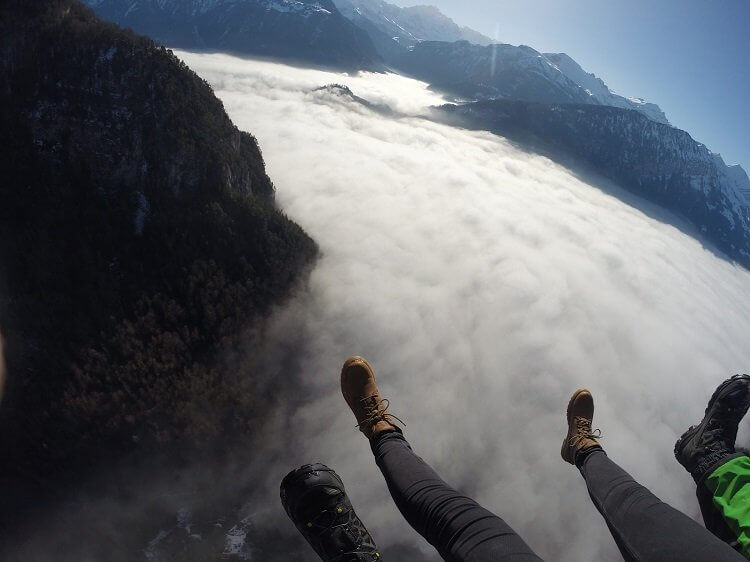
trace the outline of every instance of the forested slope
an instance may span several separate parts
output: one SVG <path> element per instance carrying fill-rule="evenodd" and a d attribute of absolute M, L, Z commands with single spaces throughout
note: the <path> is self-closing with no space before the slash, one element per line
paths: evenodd
<path fill-rule="evenodd" d="M 256 139 L 234 127 L 209 86 L 162 46 L 98 20 L 90 10 L 71 0 L 8 3 L 0 7 L 0 128 L 0 151 L 0 328 L 4 334 L 8 376 L 0 412 L 1 472 L 6 508 L 30 504 L 29 490 L 45 495 L 98 464 L 124 455 L 218 453 L 252 429 L 255 420 L 264 415 L 268 400 L 254 385 L 247 359 L 254 352 L 245 345 L 247 330 L 258 331 L 272 306 L 282 302 L 303 278 L 318 249 L 305 232 L 275 207 L 273 184 L 267 175 Z"/>

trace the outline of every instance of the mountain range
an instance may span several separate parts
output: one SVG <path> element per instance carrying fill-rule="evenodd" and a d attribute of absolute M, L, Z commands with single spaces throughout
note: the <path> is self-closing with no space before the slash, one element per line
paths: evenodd
<path fill-rule="evenodd" d="M 661 107 L 640 98 L 621 96 L 612 91 L 601 78 L 585 70 L 566 53 L 542 53 L 530 47 L 455 40 L 455 28 L 450 40 L 414 35 L 414 30 L 397 19 L 405 10 L 378 0 L 338 0 L 337 5 L 354 22 L 369 33 L 381 56 L 393 70 L 425 81 L 454 100 L 455 106 L 442 108 L 442 113 L 460 117 L 459 125 L 485 129 L 514 138 L 527 140 L 582 161 L 641 196 L 685 217 L 704 235 L 730 256 L 746 266 L 750 266 L 750 179 L 739 165 L 727 166 L 722 158 L 681 130 L 672 127 Z"/>
<path fill-rule="evenodd" d="M 528 103 L 515 100 L 488 100 L 458 105 L 446 105 L 439 109 L 465 127 L 487 130 L 530 145 L 555 157 L 572 158 L 614 181 L 620 186 L 685 218 L 729 256 L 750 269 L 750 205 L 746 194 L 750 181 L 740 166 L 727 166 L 719 155 L 712 153 L 684 131 L 649 119 L 639 112 L 615 107 L 590 105 Z"/>
<path fill-rule="evenodd" d="M 627 98 L 613 93 L 600 78 L 583 70 L 572 58 L 563 53 L 541 53 L 530 47 L 501 44 L 468 27 L 461 27 L 433 6 L 401 7 L 379 0 L 269 0 L 84 0 L 102 17 L 145 34 L 162 43 L 177 47 L 226 51 L 245 55 L 279 58 L 293 62 L 313 64 L 348 70 L 381 70 L 389 68 L 428 82 L 435 88 L 466 101 L 501 98 L 557 103 L 586 103 L 633 109 L 658 122 L 669 123 L 663 111 L 655 104 L 636 98 Z"/>
<path fill-rule="evenodd" d="M 152 38 L 159 43 L 175 47 L 229 52 L 244 55 L 285 59 L 292 62 L 328 66 L 344 70 L 377 70 L 382 68 L 382 63 L 368 35 L 341 14 L 331 0 L 84 0 L 99 16 Z"/>
<path fill-rule="evenodd" d="M 612 91 L 601 78 L 585 70 L 566 53 L 542 53 L 528 46 L 497 43 L 475 31 L 458 25 L 434 7 L 419 6 L 403 8 L 381 0 L 219 0 L 86 0 L 101 15 L 126 25 L 132 24 L 154 37 L 180 45 L 231 50 L 252 54 L 307 61 L 348 69 L 387 69 L 425 81 L 460 105 L 497 100 L 496 108 L 504 107 L 501 101 L 543 104 L 528 113 L 536 116 L 528 133 L 538 135 L 543 122 L 554 128 L 561 122 L 539 117 L 555 115 L 557 119 L 566 119 L 569 130 L 581 130 L 587 117 L 599 124 L 601 115 L 614 115 L 581 106 L 608 108 L 635 113 L 662 127 L 641 129 L 649 138 L 637 152 L 628 151 L 629 158 L 643 158 L 643 167 L 633 163 L 633 170 L 641 170 L 645 176 L 628 178 L 628 185 L 650 185 L 655 178 L 646 172 L 655 157 L 671 182 L 683 181 L 685 190 L 694 190 L 708 207 L 716 206 L 729 220 L 730 230 L 747 228 L 742 216 L 750 198 L 750 181 L 741 166 L 727 166 L 720 157 L 682 131 L 673 129 L 660 106 L 636 97 L 624 97 Z M 741 260 L 747 247 L 744 236 L 731 235 L 718 221 L 698 219 L 693 209 L 690 220 L 730 255 Z M 632 128 L 638 120 L 623 117 L 607 121 L 607 131 L 593 131 L 595 137 L 621 147 L 634 141 Z M 697 175 L 679 168 L 687 163 L 682 153 L 670 149 L 676 137 L 690 137 L 690 150 L 706 171 Z M 472 126 L 477 126 L 476 114 L 488 115 L 486 106 L 470 105 L 455 112 L 471 118 Z M 658 198 L 665 207 L 686 214 L 681 201 L 646 193 L 647 198 Z M 565 151 L 586 160 L 593 155 L 578 142 L 569 142 Z M 605 169 L 616 161 L 598 161 L 597 168 L 610 177 L 619 177 L 619 171 Z M 711 200 L 713 188 L 727 196 L 719 202 Z M 511 120 L 517 128 L 525 121 L 516 114 Z M 290 41 L 287 29 L 294 30 L 295 41 Z M 563 104 L 576 107 L 559 109 Z"/>
<path fill-rule="evenodd" d="M 658 105 L 647 102 L 641 98 L 626 98 L 616 94 L 599 78 L 595 74 L 586 72 L 578 63 L 565 53 L 544 53 L 544 57 L 561 72 L 585 91 L 590 96 L 602 105 L 636 110 L 652 120 L 661 123 L 670 124 L 665 115 Z"/>
<path fill-rule="evenodd" d="M 527 46 L 516 46 L 499 43 L 470 28 L 459 26 L 433 6 L 400 7 L 381 0 L 334 0 L 342 14 L 368 33 L 383 60 L 396 70 L 426 81 L 442 91 L 470 100 L 504 98 L 563 103 L 590 103 L 637 110 L 656 122 L 669 123 L 663 112 L 657 105 L 638 98 L 627 98 L 613 93 L 600 78 L 583 70 L 577 62 L 564 53 L 541 53 Z"/>
<path fill-rule="evenodd" d="M 343 15 L 358 25 L 365 24 L 371 29 L 377 29 L 393 41 L 405 48 L 422 41 L 443 41 L 450 42 L 463 40 L 482 45 L 488 45 L 494 42 L 490 38 L 466 26 L 460 27 L 434 6 L 422 5 L 407 7 L 400 7 L 381 0 L 333 0 Z"/>

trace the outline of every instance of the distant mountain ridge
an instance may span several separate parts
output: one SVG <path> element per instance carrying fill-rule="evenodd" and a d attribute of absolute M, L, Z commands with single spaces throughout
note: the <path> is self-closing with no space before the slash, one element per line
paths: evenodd
<path fill-rule="evenodd" d="M 656 122 L 670 124 L 659 106 L 639 98 L 627 98 L 613 93 L 601 79 L 583 70 L 577 62 L 564 53 L 541 53 L 525 45 L 517 46 L 502 44 L 466 27 L 461 27 L 433 6 L 400 7 L 381 0 L 334 0 L 341 13 L 368 33 L 383 59 L 397 69 L 429 82 L 436 87 L 472 100 L 483 99 L 504 98 L 565 103 L 590 103 L 637 110 Z M 439 45 L 464 41 L 472 45 Z M 527 75 L 535 72 L 541 79 Z M 557 92 L 557 97 L 549 91 L 550 87 Z M 573 84 L 565 84 L 566 77 Z"/>
<path fill-rule="evenodd" d="M 629 185 L 658 187 L 656 177 L 672 183 L 675 197 L 696 197 L 696 209 L 688 209 L 669 197 L 659 200 L 658 194 L 643 192 L 644 196 L 686 216 L 730 255 L 748 265 L 746 236 L 750 233 L 750 223 L 746 222 L 747 207 L 750 202 L 750 179 L 740 166 L 727 166 L 721 158 L 680 130 L 673 130 L 663 110 L 656 104 L 634 97 L 627 98 L 615 93 L 595 74 L 587 72 L 566 53 L 542 53 L 530 47 L 467 41 L 457 33 L 458 26 L 452 23 L 452 33 L 433 32 L 434 41 L 405 24 L 404 9 L 380 0 L 336 0 L 343 13 L 369 34 L 384 60 L 395 70 L 429 83 L 432 88 L 452 96 L 461 106 L 451 112 L 463 115 L 476 127 L 483 127 L 477 115 L 486 116 L 494 125 L 485 125 L 498 133 L 522 136 L 523 125 L 530 127 L 526 134 L 543 136 L 542 125 L 551 126 L 556 132 L 549 141 L 554 144 L 566 138 L 565 152 L 594 162 L 599 171 Z M 633 168 L 630 175 L 619 169 L 621 163 L 613 154 L 607 159 L 596 160 L 593 147 L 582 145 L 570 136 L 570 130 L 585 130 L 585 137 L 599 139 L 601 151 L 620 145 Z M 517 114 L 498 124 L 496 115 L 480 104 L 471 103 L 497 99 L 496 109 L 528 107 L 529 120 Z M 634 112 L 661 126 L 649 129 L 644 122 L 630 116 L 603 123 L 600 118 L 610 114 L 596 109 L 609 107 Z M 639 150 L 635 150 L 633 132 L 628 127 L 634 127 L 647 137 Z M 590 130 L 581 122 L 585 117 L 603 125 L 604 130 Z M 686 153 L 667 149 L 678 139 L 684 144 Z M 702 171 L 686 175 L 681 166 Z M 653 158 L 659 160 L 658 173 L 654 172 Z M 425 7 L 418 13 L 435 13 Z M 697 209 L 707 209 L 705 218 Z M 574 110 L 557 104 L 574 105 Z M 566 132 L 559 128 L 564 125 L 571 128 Z M 590 106 L 583 110 L 578 104 Z"/>
<path fill-rule="evenodd" d="M 544 53 L 544 57 L 552 63 L 564 74 L 597 100 L 600 104 L 627 109 L 633 109 L 660 123 L 669 124 L 665 114 L 658 105 L 647 102 L 640 98 L 626 98 L 612 92 L 606 84 L 592 73 L 587 73 L 578 63 L 565 53 Z"/>
<path fill-rule="evenodd" d="M 356 23 L 360 23 L 364 20 L 371 22 L 375 28 L 404 48 L 422 40 L 450 42 L 463 40 L 482 45 L 489 45 L 493 41 L 479 32 L 467 27 L 461 27 L 434 6 L 425 5 L 402 7 L 379 0 L 333 0 L 343 15 Z"/>
<path fill-rule="evenodd" d="M 394 64 L 397 68 L 419 79 L 429 82 L 432 86 L 465 100 L 504 98 L 528 101 L 556 103 L 592 103 L 591 96 L 531 47 L 500 44 L 481 46 L 464 41 L 453 42 L 423 41 L 404 51 Z"/>
<path fill-rule="evenodd" d="M 554 103 L 592 103 L 637 110 L 656 122 L 669 123 L 663 111 L 655 104 L 636 98 L 626 98 L 611 92 L 601 79 L 583 70 L 574 60 L 564 53 L 542 54 L 530 47 L 496 44 L 488 37 L 467 27 L 461 27 L 433 6 L 423 5 L 403 8 L 381 0 L 83 0 L 102 17 L 145 34 L 164 44 L 187 48 L 210 49 L 324 65 L 347 70 L 382 70 L 384 62 L 397 70 L 427 81 L 435 87 L 467 100 L 503 98 Z"/>
<path fill-rule="evenodd" d="M 444 106 L 440 110 L 464 126 L 491 131 L 510 138 L 553 149 L 583 161 L 624 188 L 688 219 L 702 234 L 730 257 L 750 270 L 750 181 L 740 166 L 727 166 L 719 155 L 712 153 L 684 131 L 649 119 L 639 112 L 610 106 L 531 103 L 513 100 L 488 100 L 459 105 Z"/>
<path fill-rule="evenodd" d="M 165 45 L 184 48 L 218 50 L 243 55 L 278 58 L 293 62 L 307 63 L 347 70 L 378 70 L 382 68 L 382 62 L 369 36 L 341 14 L 331 0 L 83 0 L 102 18 L 146 35 Z"/>
<path fill-rule="evenodd" d="M 551 103 L 583 103 L 597 105 L 605 105 L 635 110 L 660 123 L 670 124 L 662 110 L 656 105 L 637 98 L 628 99 L 611 92 L 602 80 L 586 72 L 571 58 L 566 54 L 545 55 L 526 45 L 495 44 L 487 46 L 476 45 L 461 41 L 452 43 L 424 41 L 400 52 L 392 61 L 395 67 L 419 79 L 427 81 L 435 87 L 466 101 L 475 101 L 485 99 L 507 99 Z"/>

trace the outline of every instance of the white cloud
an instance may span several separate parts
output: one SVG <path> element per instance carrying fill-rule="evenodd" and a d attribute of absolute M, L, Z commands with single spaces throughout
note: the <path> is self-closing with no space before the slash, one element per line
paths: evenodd
<path fill-rule="evenodd" d="M 276 315 L 270 328 L 269 358 L 291 351 L 301 368 L 289 374 L 288 408 L 269 421 L 246 466 L 228 470 L 252 478 L 256 492 L 249 504 L 257 532 L 277 526 L 291 536 L 295 533 L 278 503 L 278 485 L 285 472 L 305 462 L 322 461 L 340 472 L 358 511 L 381 546 L 416 543 L 429 559 L 438 558 L 402 520 L 338 390 L 338 372 L 346 356 L 360 353 L 372 361 L 394 412 L 407 422 L 406 435 L 414 447 L 445 479 L 506 519 L 540 555 L 550 560 L 575 561 L 617 559 L 616 549 L 576 470 L 559 458 L 567 399 L 580 385 L 591 388 L 598 406 L 594 424 L 605 432 L 604 447 L 625 469 L 675 507 L 697 517 L 692 481 L 671 456 L 677 435 L 699 418 L 715 385 L 750 364 L 750 303 L 746 298 L 750 276 L 670 225 L 650 217 L 676 219 L 641 201 L 635 209 L 612 195 L 627 195 L 601 178 L 586 180 L 541 156 L 529 154 L 492 134 L 455 129 L 418 117 L 443 100 L 419 82 L 388 74 L 344 75 L 230 57 L 177 53 L 214 87 L 236 125 L 258 137 L 280 206 L 318 241 L 323 254 L 310 279 L 308 290 Z M 347 84 L 357 96 L 392 107 L 399 115 L 391 119 L 340 97 L 312 89 L 333 82 Z M 93 513 L 139 512 L 137 501 L 123 507 L 104 502 Z"/>
<path fill-rule="evenodd" d="M 276 317 L 274 330 L 281 341 L 292 333 L 305 335 L 303 370 L 289 395 L 304 398 L 304 406 L 290 415 L 257 458 L 275 458 L 265 469 L 266 490 L 254 499 L 253 510 L 275 523 L 284 516 L 277 499 L 277 484 L 286 471 L 305 462 L 325 461 L 342 475 L 357 509 L 381 546 L 418 540 L 395 510 L 364 438 L 353 430 L 354 421 L 338 391 L 338 371 L 348 354 L 361 354 L 373 361 L 384 395 L 391 398 L 392 410 L 407 422 L 406 434 L 416 451 L 449 481 L 506 519 L 543 558 L 569 561 L 617 559 L 615 547 L 576 470 L 559 458 L 569 394 L 582 385 L 592 389 L 597 407 L 595 426 L 602 428 L 606 451 L 653 492 L 679 509 L 697 517 L 692 481 L 671 455 L 674 441 L 688 425 L 698 420 L 715 385 L 750 364 L 750 302 L 746 298 L 750 275 L 705 249 L 698 241 L 614 197 L 620 189 L 598 178 L 590 184 L 546 158 L 524 152 L 498 136 L 452 128 L 416 117 L 387 118 L 312 88 L 333 82 L 348 84 L 356 95 L 415 116 L 441 100 L 421 83 L 392 75 L 348 76 L 213 55 L 177 53 L 213 85 L 234 123 L 258 137 L 281 207 L 316 239 L 324 254 L 311 276 L 309 291 Z M 660 210 L 640 202 L 654 217 Z"/>

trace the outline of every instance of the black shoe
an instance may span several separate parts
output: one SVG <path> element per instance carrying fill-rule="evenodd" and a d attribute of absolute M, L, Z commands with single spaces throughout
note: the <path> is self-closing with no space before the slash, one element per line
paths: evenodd
<path fill-rule="evenodd" d="M 750 406 L 750 375 L 736 375 L 720 384 L 710 399 L 703 419 L 699 425 L 690 427 L 676 442 L 674 452 L 676 459 L 693 477 L 697 483 L 735 454 L 735 442 L 739 423 Z"/>
<path fill-rule="evenodd" d="M 381 556 L 371 536 L 355 512 L 345 491 L 342 480 L 332 469 L 322 464 L 309 464 L 292 471 L 283 479 L 280 488 L 280 493 L 282 505 L 297 528 L 312 547 L 325 562 L 381 562 Z"/>

